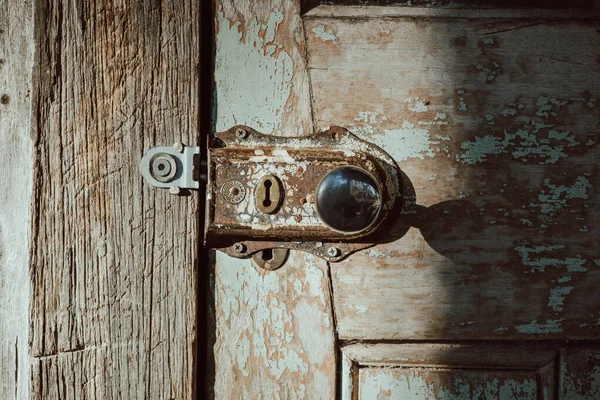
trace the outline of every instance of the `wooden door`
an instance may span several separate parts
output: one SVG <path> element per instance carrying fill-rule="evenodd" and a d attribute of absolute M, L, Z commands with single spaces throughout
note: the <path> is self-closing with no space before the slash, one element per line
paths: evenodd
<path fill-rule="evenodd" d="M 219 398 L 464 399 L 600 399 L 600 294 L 599 218 L 597 213 L 600 112 L 597 84 L 600 80 L 600 26 L 594 2 L 527 3 L 542 8 L 516 9 L 517 3 L 493 2 L 371 2 L 369 6 L 334 0 L 335 5 L 305 4 L 290 0 L 215 1 L 215 62 L 214 129 L 220 131 L 240 123 L 273 135 L 306 135 L 338 124 L 388 151 L 403 171 L 403 211 L 384 243 L 332 264 L 303 253 L 294 253 L 283 268 L 270 273 L 217 252 L 213 271 L 215 335 L 213 396 Z"/>

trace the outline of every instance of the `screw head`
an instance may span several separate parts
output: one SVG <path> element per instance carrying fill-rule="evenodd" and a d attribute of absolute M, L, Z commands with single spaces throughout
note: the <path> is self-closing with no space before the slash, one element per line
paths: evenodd
<path fill-rule="evenodd" d="M 177 171 L 176 168 L 177 168 L 175 160 L 173 156 L 169 154 L 163 153 L 159 153 L 152 157 L 150 164 L 150 173 L 152 177 L 160 182 L 168 182 L 172 180 L 175 176 Z"/>
<path fill-rule="evenodd" d="M 184 149 L 184 147 L 183 143 L 179 142 L 175 142 L 173 146 L 174 150 L 180 153 L 182 153 Z"/>
<path fill-rule="evenodd" d="M 327 249 L 327 255 L 331 257 L 338 257 L 340 254 L 340 250 L 337 248 L 333 246 L 332 246 Z"/>
<path fill-rule="evenodd" d="M 181 188 L 177 186 L 172 186 L 169 188 L 169 192 L 174 195 L 176 195 L 180 194 Z"/>
<path fill-rule="evenodd" d="M 248 131 L 242 128 L 241 128 L 236 130 L 236 137 L 239 139 L 245 139 L 248 135 Z"/>
<path fill-rule="evenodd" d="M 240 254 L 245 252 L 245 245 L 241 243 L 236 243 L 232 246 L 232 250 L 236 253 Z"/>

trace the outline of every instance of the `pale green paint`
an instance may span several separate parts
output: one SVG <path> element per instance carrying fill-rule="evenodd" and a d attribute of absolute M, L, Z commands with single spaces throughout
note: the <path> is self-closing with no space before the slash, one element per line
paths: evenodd
<path fill-rule="evenodd" d="M 499 113 L 505 117 L 515 116 L 517 112 L 517 110 L 513 108 L 507 108 L 503 110 Z"/>
<path fill-rule="evenodd" d="M 552 320 L 548 319 L 545 323 L 538 323 L 537 320 L 533 320 L 531 323 L 522 325 L 517 325 L 516 329 L 519 333 L 528 334 L 542 334 L 562 333 L 561 322 L 565 319 Z"/>
<path fill-rule="evenodd" d="M 538 110 L 536 114 L 540 117 L 545 117 L 547 118 L 551 116 L 556 116 L 557 114 L 556 112 L 552 111 L 554 107 L 560 107 L 566 105 L 568 102 L 544 96 L 539 96 L 536 103 Z"/>
<path fill-rule="evenodd" d="M 430 376 L 426 379 L 420 372 L 407 370 L 393 369 L 380 369 L 370 368 L 361 370 L 361 380 L 359 398 L 366 399 L 375 399 L 382 398 L 397 400 L 420 400 L 424 399 L 447 400 L 481 399 L 490 400 L 503 400 L 507 399 L 530 400 L 536 399 L 537 385 L 535 379 L 525 378 L 521 380 L 511 379 L 500 380 L 492 376 L 482 381 L 480 379 L 470 380 L 462 376 L 455 376 L 451 386 L 445 386 L 439 387 L 439 383 L 445 382 L 441 379 L 437 381 Z"/>
<path fill-rule="evenodd" d="M 336 34 L 334 33 L 332 29 L 328 29 L 325 25 L 322 24 L 312 29 L 316 36 L 320 39 L 325 43 L 330 42 L 334 44 L 339 45 L 340 41 Z"/>
<path fill-rule="evenodd" d="M 557 282 L 558 284 L 567 283 L 565 282 L 571 281 L 572 278 L 569 276 L 558 277 Z"/>
<path fill-rule="evenodd" d="M 214 122 L 216 130 L 224 130 L 236 124 L 244 124 L 260 130 L 264 133 L 272 133 L 278 129 L 287 110 L 286 105 L 291 93 L 294 63 L 286 51 L 274 52 L 278 44 L 275 36 L 277 28 L 284 18 L 283 10 L 277 9 L 272 11 L 266 24 L 259 23 L 255 18 L 240 30 L 240 22 L 231 23 L 219 9 L 218 14 L 218 33 L 216 39 L 215 74 L 216 109 Z M 250 66 L 253 74 L 247 73 Z M 261 31 L 265 33 L 261 38 Z"/>
<path fill-rule="evenodd" d="M 588 189 L 594 188 L 593 187 L 585 176 L 579 176 L 571 186 L 557 185 L 550 184 L 550 179 L 545 179 L 544 184 L 547 188 L 546 190 L 542 190 L 538 196 L 539 204 L 530 204 L 530 206 L 540 208 L 541 213 L 552 215 L 559 211 L 563 210 L 567 205 L 567 200 L 574 199 L 586 199 L 589 197 L 588 193 Z"/>
<path fill-rule="evenodd" d="M 550 294 L 548 305 L 556 312 L 562 311 L 563 309 L 564 301 L 566 297 L 575 288 L 572 286 L 565 287 L 558 287 L 551 289 Z"/>
<path fill-rule="evenodd" d="M 548 245 L 528 247 L 526 243 L 514 248 L 518 253 L 521 258 L 523 265 L 531 268 L 530 272 L 544 272 L 546 267 L 552 267 L 561 268 L 566 267 L 568 272 L 585 272 L 588 270 L 582 266 L 588 261 L 585 259 L 580 256 L 563 258 L 563 259 L 545 257 L 533 258 L 532 259 L 531 254 L 537 254 L 545 252 L 549 252 L 565 248 L 565 245 Z"/>
<path fill-rule="evenodd" d="M 562 151 L 567 146 L 571 146 L 579 144 L 572 136 L 566 135 L 553 131 L 548 132 L 548 136 L 556 141 L 561 141 L 565 144 L 558 144 L 550 145 L 548 140 L 538 140 L 537 132 L 540 128 L 540 125 L 531 124 L 517 130 L 514 134 L 504 131 L 504 137 L 500 137 L 493 135 L 488 135 L 481 137 L 475 137 L 474 140 L 466 141 L 461 144 L 463 151 L 455 156 L 458 162 L 470 164 L 475 164 L 483 162 L 487 160 L 488 156 L 509 153 L 515 158 L 526 160 L 526 157 L 534 155 L 543 159 L 539 164 L 553 164 L 562 158 L 567 157 L 567 154 Z M 533 129 L 533 133 L 529 132 Z"/>

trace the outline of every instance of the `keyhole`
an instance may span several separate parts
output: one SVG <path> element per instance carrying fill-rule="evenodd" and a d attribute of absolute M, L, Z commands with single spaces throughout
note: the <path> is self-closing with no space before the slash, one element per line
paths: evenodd
<path fill-rule="evenodd" d="M 273 259 L 273 249 L 266 249 L 262 251 L 262 259 L 265 261 L 269 261 Z"/>
<path fill-rule="evenodd" d="M 265 207 L 269 207 L 271 204 L 272 203 L 270 197 L 271 188 L 272 184 L 271 180 L 268 180 L 268 179 L 264 181 L 265 191 L 265 199 L 263 200 L 263 204 Z"/>

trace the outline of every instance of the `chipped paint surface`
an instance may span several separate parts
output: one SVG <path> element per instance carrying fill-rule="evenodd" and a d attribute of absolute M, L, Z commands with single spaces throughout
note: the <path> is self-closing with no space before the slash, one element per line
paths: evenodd
<path fill-rule="evenodd" d="M 597 349 L 588 349 L 590 350 L 579 349 L 579 351 L 573 351 L 567 354 L 561 368 L 561 372 L 563 375 L 563 389 L 562 398 L 572 400 L 596 400 L 600 398 L 600 354 Z"/>
<path fill-rule="evenodd" d="M 588 259 L 584 259 L 580 256 L 561 258 L 542 256 L 536 256 L 539 254 L 546 254 L 553 251 L 565 249 L 565 245 L 551 245 L 529 246 L 527 242 L 514 248 L 518 253 L 521 258 L 523 266 L 530 267 L 529 271 L 534 273 L 537 272 L 544 272 L 547 267 L 561 268 L 566 267 L 568 272 L 586 272 L 587 268 L 583 267 L 586 263 Z"/>
<path fill-rule="evenodd" d="M 275 8 L 265 23 L 259 23 L 255 17 L 243 30 L 240 22 L 232 22 L 224 17 L 222 8 L 218 12 L 218 23 L 219 29 L 216 39 L 215 73 L 216 101 L 218 118 L 215 118 L 216 130 L 223 130 L 242 122 L 247 125 L 260 129 L 267 133 L 271 133 L 281 127 L 282 115 L 286 110 L 286 104 L 291 94 L 294 63 L 287 51 L 279 48 L 275 40 L 275 34 L 284 17 L 282 10 Z M 248 66 L 252 66 L 253 73 L 249 73 Z M 240 107 L 242 101 L 244 106 Z"/>
<path fill-rule="evenodd" d="M 574 288 L 574 286 L 566 286 L 564 287 L 557 287 L 550 290 L 550 296 L 548 304 L 554 311 L 558 312 L 563 310 L 563 306 L 565 299 L 571 292 Z"/>
<path fill-rule="evenodd" d="M 258 271 L 249 261 L 231 258 L 217 251 L 213 275 L 216 330 L 214 349 L 216 371 L 213 391 L 220 398 L 332 398 L 334 393 L 335 361 L 333 326 L 326 263 L 306 255 L 292 252 L 283 269 L 275 272 Z M 262 0 L 246 3 L 227 0 L 219 0 L 215 6 L 215 84 L 213 122 L 215 131 L 222 131 L 238 124 L 247 125 L 264 133 L 288 136 L 299 136 L 313 133 L 311 116 L 308 77 L 305 69 L 304 46 L 299 7 L 295 2 Z M 281 162 L 276 174 L 288 175 L 303 166 L 283 151 L 274 154 Z M 231 210 L 252 223 L 254 212 L 253 203 L 238 211 L 233 204 Z M 298 204 L 293 212 L 309 220 L 314 215 L 311 205 Z M 257 168 L 239 172 L 249 178 L 266 171 Z M 257 160 L 265 154 L 255 153 Z"/>
<path fill-rule="evenodd" d="M 340 44 L 340 40 L 339 39 L 333 31 L 333 30 L 328 28 L 324 25 L 320 25 L 312 29 L 312 32 L 314 32 L 316 36 L 324 42 L 326 43 L 329 42 L 335 44 Z"/>
<path fill-rule="evenodd" d="M 219 361 L 217 365 L 215 391 L 224 397 L 233 398 L 252 398 L 259 395 L 271 398 L 286 393 L 286 398 L 302 398 L 302 393 L 314 393 L 331 394 L 333 389 L 335 361 L 333 348 L 332 317 L 330 310 L 326 264 L 305 253 L 292 253 L 284 271 L 268 272 L 254 268 L 248 260 L 237 260 L 217 251 L 215 283 L 216 287 L 217 333 L 218 340 L 215 346 L 215 359 Z M 229 379 L 234 379 L 237 383 L 232 386 Z M 225 360 L 233 360 L 233 365 Z"/>
<path fill-rule="evenodd" d="M 534 334 L 545 335 L 553 333 L 562 333 L 561 322 L 565 319 L 552 320 L 548 319 L 544 324 L 535 320 L 528 324 L 518 325 L 517 324 L 516 329 L 519 333 L 530 334 Z"/>
<path fill-rule="evenodd" d="M 588 191 L 593 187 L 586 176 L 579 176 L 572 185 L 568 186 L 562 185 L 555 185 L 551 183 L 550 179 L 545 179 L 543 183 L 546 188 L 542 190 L 538 196 L 539 203 L 533 203 L 529 206 L 538 207 L 542 213 L 551 215 L 564 209 L 567 205 L 567 200 L 574 199 L 588 199 L 589 196 Z"/>
<path fill-rule="evenodd" d="M 501 379 L 490 377 L 483 382 L 479 380 L 471 380 L 458 374 L 447 374 L 441 373 L 439 378 L 426 373 L 386 369 L 367 369 L 360 372 L 360 398 L 369 399 L 378 399 L 419 400 L 424 399 L 447 400 L 480 399 L 507 399 L 532 400 L 537 398 L 537 384 L 534 379 L 528 378 L 519 380 L 513 379 Z"/>

